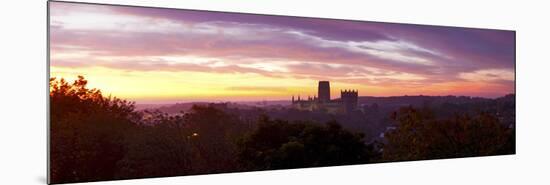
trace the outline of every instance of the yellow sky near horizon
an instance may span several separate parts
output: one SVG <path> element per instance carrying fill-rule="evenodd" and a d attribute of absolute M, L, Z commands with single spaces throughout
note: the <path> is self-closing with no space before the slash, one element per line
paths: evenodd
<path fill-rule="evenodd" d="M 293 95 L 305 98 L 316 95 L 318 80 L 304 78 L 298 79 L 290 77 L 270 77 L 252 73 L 218 73 L 183 71 L 172 72 L 168 71 L 132 71 L 99 67 L 81 67 L 77 68 L 52 66 L 50 70 L 50 77 L 63 78 L 72 83 L 80 74 L 88 80 L 88 87 L 100 89 L 104 95 L 110 95 L 140 103 L 178 102 L 197 101 L 250 101 L 273 100 L 290 100 Z M 491 88 L 485 84 L 479 83 L 458 84 L 453 82 L 437 84 L 430 86 L 405 90 L 401 87 L 390 86 L 384 87 L 336 82 L 331 82 L 331 99 L 339 98 L 341 89 L 354 89 L 359 90 L 359 96 L 383 96 L 420 95 L 414 92 L 428 92 L 422 95 L 448 95 L 444 92 L 451 92 L 468 91 Z"/>
<path fill-rule="evenodd" d="M 63 78 L 69 81 L 74 81 L 78 75 L 84 76 L 88 81 L 88 87 L 100 89 L 106 95 L 111 95 L 136 101 L 161 101 L 165 100 L 178 101 L 236 101 L 259 100 L 279 100 L 290 99 L 292 95 L 300 95 L 304 97 L 317 95 L 316 80 L 306 79 L 279 78 L 263 76 L 255 73 L 215 73 L 184 71 L 175 72 L 163 71 L 150 71 L 144 72 L 130 71 L 100 67 L 77 68 L 57 67 L 51 67 L 51 77 Z M 361 87 L 354 84 L 336 83 L 331 85 L 335 88 L 332 89 L 333 93 L 337 93 L 339 85 L 357 89 Z"/>

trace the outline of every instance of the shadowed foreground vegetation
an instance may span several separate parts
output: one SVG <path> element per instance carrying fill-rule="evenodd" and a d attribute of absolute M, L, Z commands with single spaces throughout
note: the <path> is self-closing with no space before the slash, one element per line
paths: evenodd
<path fill-rule="evenodd" d="M 189 111 L 176 116 L 171 116 L 161 112 L 136 111 L 133 103 L 116 98 L 103 96 L 99 90 L 86 88 L 87 81 L 82 77 L 70 84 L 62 79 L 50 78 L 50 98 L 51 122 L 50 133 L 51 183 L 61 183 L 199 174 L 328 166 L 396 161 L 511 154 L 515 153 L 515 129 L 502 126 L 497 119 L 490 115 L 481 113 L 475 116 L 457 115 L 452 119 L 438 120 L 429 109 L 401 108 L 390 117 L 399 124 L 396 128 L 387 132 L 383 142 L 365 144 L 364 134 L 346 130 L 334 121 L 320 124 L 309 121 L 299 121 L 273 120 L 266 116 L 261 117 L 253 123 L 241 121 L 239 115 L 227 113 L 213 106 L 195 106 Z"/>

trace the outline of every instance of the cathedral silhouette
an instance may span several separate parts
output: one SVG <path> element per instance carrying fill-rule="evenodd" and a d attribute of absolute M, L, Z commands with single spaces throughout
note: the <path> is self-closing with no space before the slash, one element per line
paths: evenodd
<path fill-rule="evenodd" d="M 340 90 L 340 99 L 331 100 L 330 89 L 330 81 L 319 81 L 318 86 L 318 92 L 317 96 L 311 97 L 309 95 L 307 99 L 303 99 L 298 95 L 297 99 L 295 99 L 295 96 L 292 96 L 292 106 L 297 109 L 301 110 L 318 111 L 322 111 L 330 113 L 350 113 L 357 109 L 358 101 L 358 90 Z"/>

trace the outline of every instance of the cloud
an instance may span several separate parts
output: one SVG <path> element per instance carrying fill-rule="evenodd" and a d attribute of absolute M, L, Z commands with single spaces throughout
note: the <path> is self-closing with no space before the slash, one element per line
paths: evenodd
<path fill-rule="evenodd" d="M 496 83 L 513 80 L 515 57 L 515 36 L 513 32 L 428 26 L 375 23 L 371 22 L 317 19 L 194 11 L 77 4 L 53 2 L 51 12 L 50 38 L 51 42 L 51 65 L 75 68 L 95 66 L 137 71 L 159 71 L 176 72 L 187 71 L 217 73 L 252 73 L 271 77 L 295 79 L 329 79 L 333 81 L 366 85 L 418 86 L 463 81 L 482 81 L 486 83 Z"/>
<path fill-rule="evenodd" d="M 138 31 L 130 33 L 100 30 L 73 30 L 65 28 L 56 28 L 52 30 L 53 55 L 59 56 L 63 53 L 88 53 L 88 60 L 94 56 L 101 56 L 101 58 L 121 59 L 135 57 L 140 57 L 146 60 L 158 60 L 159 56 L 179 56 L 192 55 L 199 56 L 208 60 L 212 58 L 224 58 L 225 62 L 218 60 L 216 64 L 203 63 L 211 67 L 235 65 L 244 68 L 252 68 L 269 72 L 288 72 L 293 71 L 286 66 L 291 64 L 272 64 L 277 60 L 311 62 L 335 64 L 345 64 L 366 65 L 376 68 L 386 68 L 390 70 L 403 70 L 409 72 L 426 67 L 419 67 L 403 65 L 395 65 L 390 61 L 382 61 L 360 52 L 352 52 L 361 48 L 338 43 L 343 47 L 339 48 L 320 47 L 314 43 L 302 42 L 297 42 L 295 36 L 288 34 L 289 29 L 285 29 L 258 24 L 212 21 L 204 23 L 195 23 L 195 27 L 199 27 L 201 31 L 197 33 L 191 31 L 169 32 L 158 32 L 152 31 L 148 32 Z M 360 49 L 368 54 L 380 55 L 389 58 L 404 58 L 401 54 L 394 52 L 381 51 L 388 48 L 413 48 L 412 46 L 400 43 L 399 45 L 381 42 L 372 42 L 374 49 Z M 188 63 L 192 60 L 182 59 L 178 61 Z M 416 61 L 425 62 L 425 60 L 409 57 L 409 59 L 416 59 Z M 174 62 L 171 60 L 163 60 L 167 62 Z"/>
<path fill-rule="evenodd" d="M 287 91 L 287 88 L 285 87 L 277 87 L 259 86 L 234 86 L 226 88 L 226 90 L 235 91 L 254 91 L 271 92 L 283 92 Z"/>
<path fill-rule="evenodd" d="M 437 52 L 426 49 L 407 42 L 401 41 L 391 41 L 387 40 L 370 42 L 371 41 L 341 41 L 329 40 L 325 39 L 305 33 L 297 31 L 287 31 L 286 33 L 293 35 L 300 39 L 310 42 L 313 45 L 317 45 L 321 47 L 336 48 L 341 48 L 351 52 L 355 52 L 368 55 L 374 56 L 382 59 L 386 59 L 401 62 L 425 65 L 433 65 L 433 62 L 428 59 L 423 58 L 415 56 L 401 54 L 399 51 L 406 50 L 411 50 L 424 52 L 432 54 L 437 54 Z"/>
<path fill-rule="evenodd" d="M 257 69 L 269 72 L 289 72 L 289 69 L 284 66 L 285 65 L 280 65 L 272 63 L 253 63 L 251 64 L 237 64 L 237 66 L 245 68 L 250 68 Z"/>
<path fill-rule="evenodd" d="M 514 81 L 515 79 L 515 73 L 513 70 L 505 69 L 486 69 L 482 70 L 479 70 L 471 72 L 464 73 L 460 73 L 459 76 L 460 78 L 471 81 L 484 81 L 488 82 L 495 81 Z"/>

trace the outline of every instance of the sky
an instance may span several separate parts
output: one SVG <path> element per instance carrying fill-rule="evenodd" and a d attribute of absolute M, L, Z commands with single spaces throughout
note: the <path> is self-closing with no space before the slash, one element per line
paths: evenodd
<path fill-rule="evenodd" d="M 511 31 L 355 21 L 199 11 L 50 2 L 50 76 L 72 80 L 81 75 L 88 79 L 90 87 L 100 89 L 103 93 L 141 103 L 159 103 L 197 101 L 233 101 L 288 100 L 294 95 L 304 97 L 316 95 L 318 81 L 327 80 L 331 83 L 331 98 L 338 98 L 341 89 L 357 89 L 360 96 L 443 95 L 476 96 L 492 98 L 515 92 L 515 33 Z"/>

